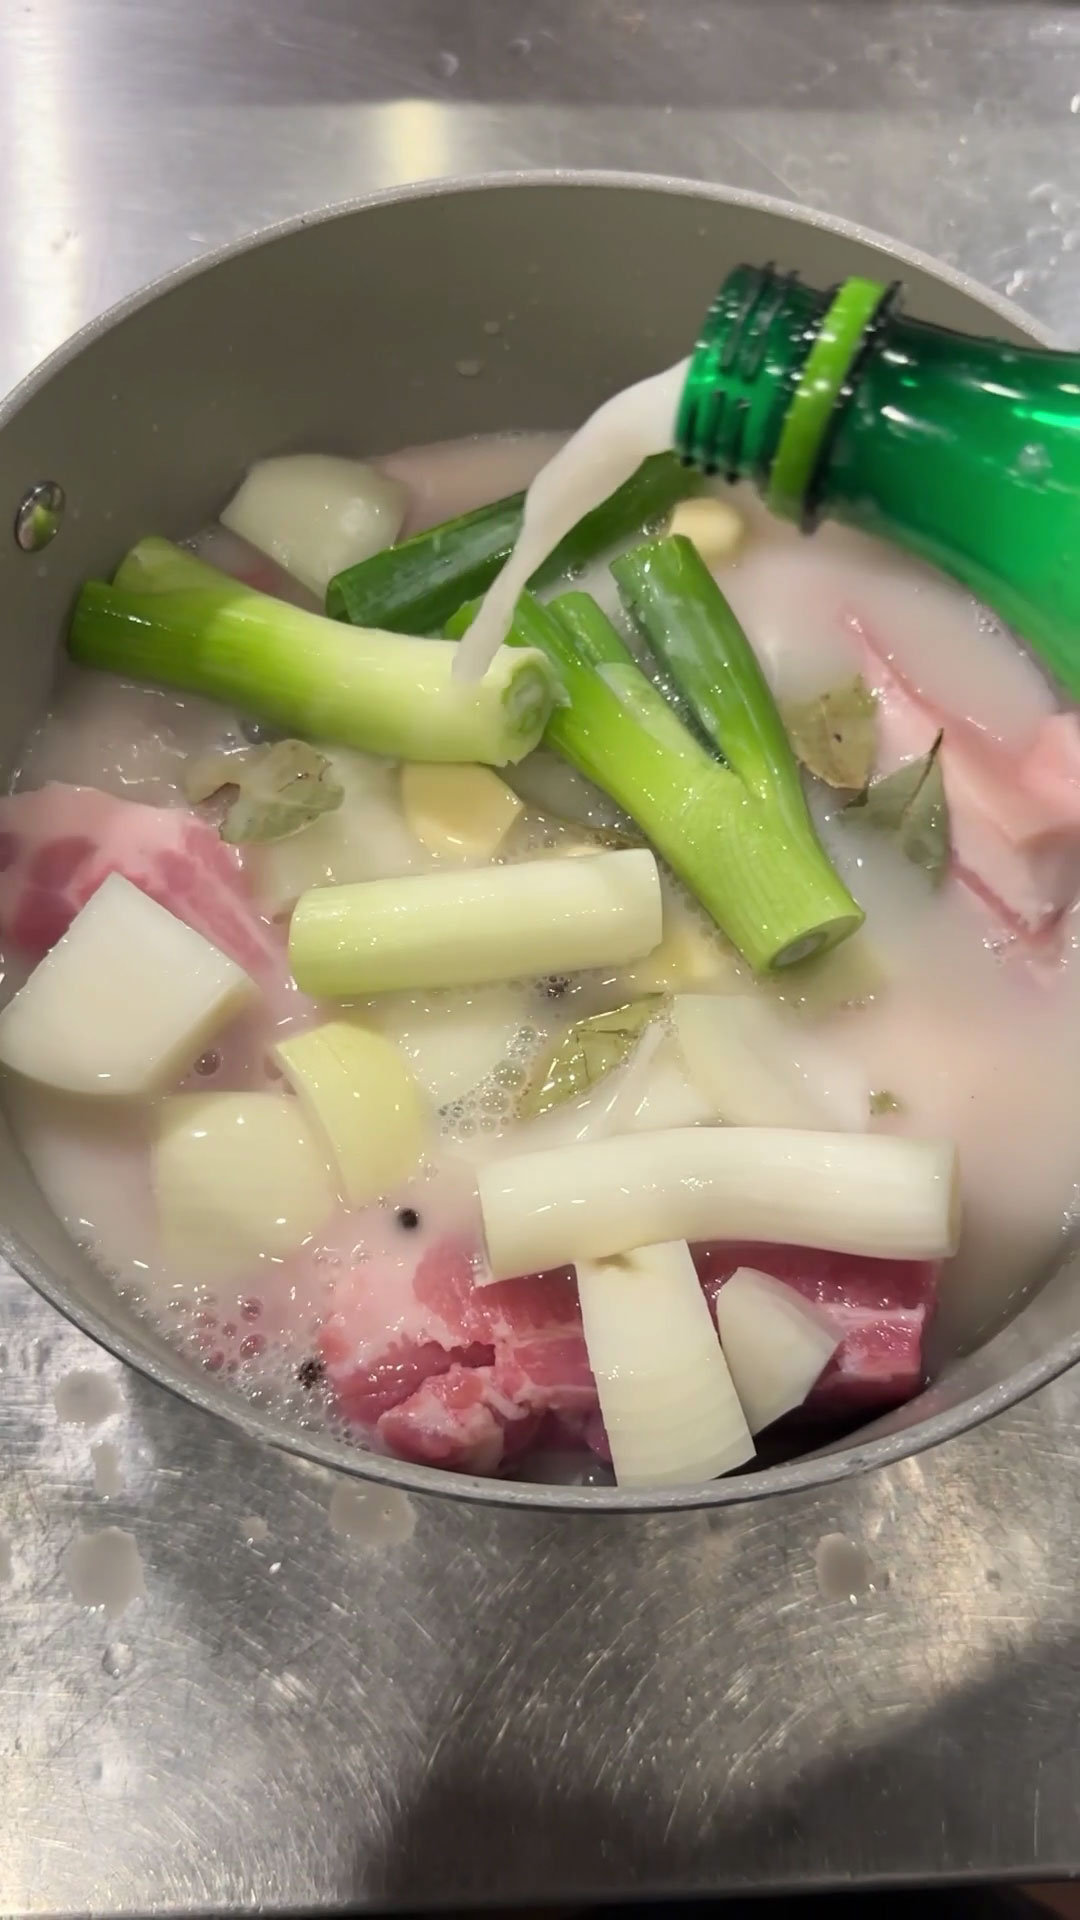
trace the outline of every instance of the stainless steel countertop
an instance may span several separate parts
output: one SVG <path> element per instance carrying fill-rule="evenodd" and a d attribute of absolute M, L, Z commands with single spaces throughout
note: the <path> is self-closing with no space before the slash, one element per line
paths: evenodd
<path fill-rule="evenodd" d="M 113 1366 L 9 1273 L 0 1273 L 0 1910 L 48 1913 L 561 1900 L 569 1897 L 1080 1869 L 1079 1600 L 1080 1382 L 1075 1374 L 979 1434 L 828 1494 L 707 1517 L 588 1522 L 403 1503 L 396 1543 L 378 1546 L 331 1531 L 329 1478 L 262 1451 Z M 394 0 L 9 0 L 0 9 L 0 378 L 4 387 L 81 322 L 143 280 L 247 229 L 305 208 L 423 175 L 540 164 L 662 169 L 770 191 L 865 222 L 951 260 L 1080 338 L 1080 10 L 1022 0 Z M 130 1528 L 145 1566 L 146 1597 L 113 1622 L 72 1602 L 62 1559 L 78 1530 Z M 96 1431 L 59 1424 L 52 1389 L 77 1366 L 117 1377 L 124 1408 Z M 839 1531 L 868 1555 L 874 1588 L 852 1601 L 823 1598 L 814 1569 L 817 1542 Z M 91 1445 L 115 1444 L 125 1486 L 108 1503 L 93 1489 Z"/>

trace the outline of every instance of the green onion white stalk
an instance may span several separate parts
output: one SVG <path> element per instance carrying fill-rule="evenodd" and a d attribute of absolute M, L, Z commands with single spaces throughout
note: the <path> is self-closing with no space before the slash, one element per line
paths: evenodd
<path fill-rule="evenodd" d="M 638 1134 L 502 1160 L 480 1171 L 479 1186 L 491 1272 L 496 1280 L 589 1258 L 602 1258 L 667 1238 L 772 1241 L 868 1256 L 934 1260 L 955 1252 L 960 1218 L 956 1151 L 952 1143 L 894 1137 L 750 1128 L 704 1127 Z"/>
<path fill-rule="evenodd" d="M 661 893 L 655 859 L 647 849 L 632 849 L 561 861 L 543 860 L 486 869 L 439 871 L 423 875 L 308 891 L 299 899 L 291 924 L 288 955 L 297 984 L 308 994 L 341 998 L 393 991 L 471 985 L 620 964 L 645 955 L 659 945 L 662 929 Z"/>
<path fill-rule="evenodd" d="M 485 678 L 470 685 L 451 675 L 455 649 L 446 641 L 409 639 L 379 630 L 354 629 L 267 596 L 236 582 L 164 540 L 146 539 L 131 551 L 111 584 L 90 580 L 79 594 L 68 638 L 68 652 L 80 664 L 222 700 L 275 726 L 317 740 L 410 760 L 480 762 L 498 766 L 521 759 L 538 741 L 560 688 L 543 654 L 502 649 Z"/>
<path fill-rule="evenodd" d="M 754 1445 L 685 1241 L 641 1247 L 619 1259 L 577 1262 L 577 1278 L 585 1337 L 618 1484 L 629 1486 L 668 1486 L 708 1480 L 743 1465 L 754 1456 Z"/>
<path fill-rule="evenodd" d="M 839 1345 L 839 1337 L 824 1311 L 802 1298 L 794 1289 L 755 1269 L 739 1268 L 721 1287 L 715 1301 L 716 1321 L 725 1358 L 751 1433 L 757 1433 L 802 1405 Z"/>
<path fill-rule="evenodd" d="M 615 629 L 590 596 L 572 592 L 542 607 L 527 594 L 520 598 L 509 636 L 509 644 L 543 650 L 557 667 L 571 703 L 553 711 L 544 740 L 627 811 L 681 880 L 755 969 L 763 971 L 840 941 L 861 924 L 862 912 L 832 871 L 808 824 L 807 837 L 793 839 L 783 809 L 749 792 L 737 773 L 722 765 L 695 739 L 640 669 Z M 476 609 L 464 607 L 447 628 L 455 636 L 467 630 Z"/>

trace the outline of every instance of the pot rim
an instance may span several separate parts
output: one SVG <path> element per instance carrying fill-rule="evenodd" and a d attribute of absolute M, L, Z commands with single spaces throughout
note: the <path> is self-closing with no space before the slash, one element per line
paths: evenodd
<path fill-rule="evenodd" d="M 367 1453 L 330 1434 L 287 1427 L 275 1417 L 210 1385 L 173 1353 L 165 1360 L 144 1351 L 132 1334 L 111 1328 L 103 1315 L 56 1279 L 21 1240 L 0 1223 L 0 1255 L 70 1322 L 149 1381 L 239 1429 L 246 1436 L 305 1461 L 403 1491 L 500 1507 L 593 1515 L 671 1512 L 716 1508 L 821 1489 L 848 1477 L 912 1457 L 986 1422 L 1057 1378 L 1080 1358 L 1080 1328 L 998 1383 L 896 1433 L 804 1456 L 781 1465 L 684 1488 L 630 1489 L 553 1486 L 464 1475 Z M 850 241 L 881 248 L 891 257 L 964 294 L 1041 345 L 1054 345 L 1054 335 L 1007 298 L 919 249 L 860 225 L 777 197 L 677 176 L 623 171 L 555 168 L 487 172 L 406 183 L 297 215 L 246 234 L 157 277 L 78 329 L 0 400 L 0 433 L 39 390 L 94 340 L 169 291 L 235 257 L 312 226 L 347 218 L 368 209 L 416 200 L 537 187 L 578 187 L 658 192 L 769 213 Z"/>

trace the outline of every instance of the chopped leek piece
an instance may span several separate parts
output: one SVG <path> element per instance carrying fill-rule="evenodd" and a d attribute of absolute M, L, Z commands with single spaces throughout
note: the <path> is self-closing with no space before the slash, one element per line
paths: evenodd
<path fill-rule="evenodd" d="M 873 827 L 894 834 L 905 857 L 924 870 L 935 884 L 941 880 L 947 870 L 950 842 L 948 809 L 940 760 L 943 733 L 939 733 L 927 755 L 903 765 L 893 773 L 871 783 L 847 805 L 839 817 L 857 819 Z"/>
<path fill-rule="evenodd" d="M 197 804 L 229 787 L 237 789 L 237 797 L 229 803 L 220 827 L 221 839 L 233 844 L 263 843 L 289 837 L 341 805 L 345 790 L 332 776 L 331 760 L 301 740 L 287 740 L 228 753 L 219 752 L 200 755 L 186 764 L 183 784 L 188 799 Z"/>
<path fill-rule="evenodd" d="M 720 1289 L 715 1302 L 716 1323 L 727 1364 L 751 1433 L 756 1434 L 803 1404 L 841 1342 L 826 1313 L 774 1278 L 751 1268 L 739 1268 Z"/>
<path fill-rule="evenodd" d="M 420 843 L 434 855 L 489 860 L 494 857 L 523 809 L 523 802 L 489 767 L 409 763 L 401 768 L 401 796 L 406 822 Z"/>
<path fill-rule="evenodd" d="M 576 1262 L 584 1332 L 617 1481 L 624 1486 L 672 1486 L 712 1479 L 749 1462 L 756 1451 L 685 1241 L 644 1246 L 612 1259 Z"/>
<path fill-rule="evenodd" d="M 377 630 L 349 628 L 246 587 L 161 539 L 145 539 L 121 563 L 112 586 L 91 580 L 80 591 L 68 636 L 68 652 L 79 664 L 216 698 L 303 737 L 404 759 L 502 764 L 522 758 L 537 743 L 559 692 L 556 676 L 543 653 L 503 648 L 482 680 L 469 684 L 452 674 L 455 648 L 443 640 L 414 640 Z"/>
<path fill-rule="evenodd" d="M 255 995 L 255 984 L 234 961 L 116 872 L 107 877 L 0 1015 L 0 1064 L 43 1085 L 76 1094 L 138 1096 L 158 1091 L 192 1064 L 214 1034 Z"/>
<path fill-rule="evenodd" d="M 198 1272 L 231 1272 L 260 1257 L 280 1258 L 296 1250 L 327 1222 L 335 1199 L 323 1145 L 297 1100 L 287 1094 L 214 1092 L 176 1095 L 162 1102 L 152 1157 L 152 1185 L 158 1208 L 162 1246 L 167 1258 Z"/>
<path fill-rule="evenodd" d="M 582 1258 L 602 1258 L 662 1239 L 768 1241 L 885 1258 L 941 1259 L 956 1251 L 960 1221 L 957 1155 L 952 1142 L 876 1135 L 727 1127 L 699 1127 L 630 1135 L 507 1158 L 480 1170 L 479 1187 L 491 1271 L 495 1280 L 551 1268 Z"/>
<path fill-rule="evenodd" d="M 659 944 L 662 930 L 661 896 L 655 859 L 648 850 L 629 850 L 564 861 L 539 861 L 463 871 L 443 870 L 413 877 L 313 890 L 301 896 L 292 919 L 289 943 L 290 962 L 298 985 L 311 995 L 343 998 L 402 990 L 469 985 L 569 972 L 641 958 Z"/>
<path fill-rule="evenodd" d="M 808 771 L 831 787 L 853 791 L 865 789 L 873 770 L 876 752 L 875 697 L 858 674 L 851 681 L 804 702 L 785 704 L 780 710 L 795 754 Z"/>
<path fill-rule="evenodd" d="M 671 1004 L 674 1029 L 689 1077 L 712 1103 L 719 1118 L 732 1125 L 864 1132 L 870 1119 L 870 1086 L 863 1072 L 816 1035 L 765 999 L 746 994 L 677 995 Z"/>
<path fill-rule="evenodd" d="M 348 1205 L 358 1207 L 372 1203 L 409 1178 L 421 1159 L 429 1123 L 421 1093 L 400 1051 L 385 1036 L 344 1017 L 291 1036 L 275 1045 L 274 1055 L 312 1122 L 326 1135 L 337 1168 L 342 1195 Z"/>
<path fill-rule="evenodd" d="M 522 1098 L 518 1108 L 523 1118 L 532 1118 L 591 1090 L 599 1080 L 628 1058 L 647 1023 L 657 1014 L 661 1003 L 658 995 L 577 1022 L 565 1033 L 541 1065 Z"/>
<path fill-rule="evenodd" d="M 810 819 L 798 768 L 773 697 L 747 638 L 700 555 L 689 541 L 680 535 L 650 542 L 618 558 L 611 567 L 627 610 L 727 764 L 723 779 L 731 792 L 724 836 L 729 895 L 713 917 L 758 972 L 786 967 L 840 943 L 856 930 L 865 917 L 831 866 Z M 693 878 L 680 873 L 699 898 L 709 905 Z"/>
<path fill-rule="evenodd" d="M 862 913 L 832 872 L 810 829 L 794 760 L 790 768 L 805 830 L 778 805 L 758 801 L 734 772 L 717 764 L 637 666 L 624 642 L 589 595 L 565 594 L 544 608 L 525 594 L 519 599 L 509 644 L 542 648 L 557 666 L 571 702 L 553 711 L 544 740 L 628 811 L 677 876 L 757 970 L 769 970 L 845 938 L 861 923 Z M 455 635 L 467 631 L 476 609 L 466 606 L 448 625 Z"/>

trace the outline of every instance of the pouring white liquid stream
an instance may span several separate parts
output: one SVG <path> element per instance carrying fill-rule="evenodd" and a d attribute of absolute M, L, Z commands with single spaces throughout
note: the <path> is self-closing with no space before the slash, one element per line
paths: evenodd
<path fill-rule="evenodd" d="M 453 671 L 463 679 L 480 679 L 489 667 L 508 630 L 519 595 L 537 569 L 578 522 L 632 476 L 646 458 L 673 446 L 676 411 L 690 363 L 688 359 L 627 389 L 605 402 L 545 465 L 527 490 L 521 531 L 513 551 L 487 593 L 472 626 L 459 645 Z"/>

